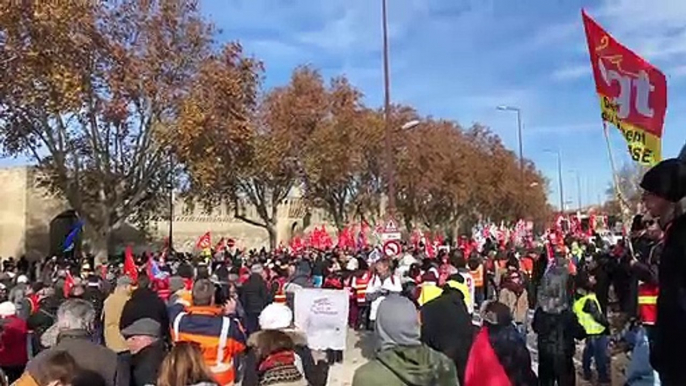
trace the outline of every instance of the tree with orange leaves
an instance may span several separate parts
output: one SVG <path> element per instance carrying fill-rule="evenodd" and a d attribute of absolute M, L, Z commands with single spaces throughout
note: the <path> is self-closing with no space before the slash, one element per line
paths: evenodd
<path fill-rule="evenodd" d="M 237 68 L 223 81 L 237 89 L 254 79 L 253 63 L 243 59 L 237 46 L 229 46 L 220 54 L 215 53 L 212 42 L 213 28 L 202 17 L 194 0 L 124 0 L 115 2 L 71 1 L 40 1 L 18 2 L 0 12 L 0 122 L 0 140 L 5 154 L 29 156 L 41 171 L 46 185 L 63 196 L 86 222 L 85 231 L 91 250 L 100 260 L 107 257 L 111 233 L 128 221 L 139 220 L 144 226 L 150 216 L 159 211 L 173 171 L 170 160 L 178 128 L 187 135 L 190 125 L 216 123 L 213 117 L 203 116 L 202 107 L 197 105 L 198 83 L 205 73 L 229 64 Z M 242 89 L 238 98 L 230 94 L 216 95 L 224 106 L 240 106 L 247 100 Z M 236 133 L 231 139 L 245 137 L 238 123 Z M 178 147 L 180 156 L 188 154 L 188 148 Z M 245 108 L 237 107 L 233 111 L 240 116 Z"/>

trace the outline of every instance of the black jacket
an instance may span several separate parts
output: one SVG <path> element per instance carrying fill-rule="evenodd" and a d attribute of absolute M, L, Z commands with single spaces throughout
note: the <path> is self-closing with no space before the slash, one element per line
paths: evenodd
<path fill-rule="evenodd" d="M 267 284 L 261 275 L 253 273 L 241 287 L 240 297 L 241 303 L 246 313 L 253 314 L 258 314 L 270 303 L 270 296 Z"/>
<path fill-rule="evenodd" d="M 169 328 L 170 324 L 166 306 L 157 293 L 147 288 L 138 288 L 133 292 L 131 297 L 124 306 L 120 320 L 120 329 L 123 329 L 137 320 L 145 318 L 150 318 L 158 322 L 162 327 L 162 332 L 166 338 L 169 334 Z"/>
<path fill-rule="evenodd" d="M 421 338 L 423 343 L 449 357 L 455 363 L 460 384 L 464 383 L 465 368 L 476 330 L 468 313 L 462 295 L 458 290 L 447 288 L 441 296 L 425 304 L 421 309 Z"/>
<path fill-rule="evenodd" d="M 138 386 L 155 385 L 157 381 L 158 371 L 166 355 L 165 345 L 163 341 L 158 341 L 143 349 L 139 352 L 131 357 L 130 370 L 131 374 L 130 383 L 131 386 Z"/>
<path fill-rule="evenodd" d="M 549 313 L 544 312 L 541 308 L 537 308 L 534 314 L 532 325 L 532 329 L 537 335 L 539 355 L 551 357 L 566 357 L 571 358 L 575 353 L 575 339 L 583 339 L 585 336 L 585 329 L 580 325 L 576 316 L 572 311 L 566 310 L 559 314 Z"/>
<path fill-rule="evenodd" d="M 686 346 L 686 330 L 685 326 L 686 318 L 686 215 L 682 215 L 674 220 L 665 233 L 665 237 L 662 254 L 659 263 L 659 295 L 657 305 L 657 321 L 654 332 L 654 344 L 651 350 L 651 364 L 660 374 L 674 380 L 678 384 L 686 384 L 686 370 L 683 364 L 683 351 Z"/>

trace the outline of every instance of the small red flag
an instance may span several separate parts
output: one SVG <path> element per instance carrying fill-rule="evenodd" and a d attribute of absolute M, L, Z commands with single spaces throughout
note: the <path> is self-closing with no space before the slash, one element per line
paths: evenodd
<path fill-rule="evenodd" d="M 130 245 L 125 249 L 124 269 L 124 273 L 128 276 L 135 282 L 137 282 L 138 274 L 137 268 L 133 256 L 133 251 Z"/>
<path fill-rule="evenodd" d="M 211 234 L 212 233 L 208 232 L 199 238 L 199 239 L 197 243 L 197 248 L 203 250 L 210 249 L 211 247 Z"/>
<path fill-rule="evenodd" d="M 74 287 L 75 283 L 74 279 L 69 270 L 67 270 L 66 276 L 63 288 L 63 293 L 65 298 L 67 298 L 72 288 Z"/>

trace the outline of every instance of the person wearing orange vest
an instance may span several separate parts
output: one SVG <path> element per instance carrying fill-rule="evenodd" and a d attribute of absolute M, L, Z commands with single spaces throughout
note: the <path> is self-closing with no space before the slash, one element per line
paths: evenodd
<path fill-rule="evenodd" d="M 236 378 L 234 362 L 237 356 L 245 351 L 246 345 L 246 335 L 242 327 L 234 315 L 236 304 L 235 300 L 229 299 L 226 304 L 220 306 L 214 304 L 214 298 L 215 288 L 211 281 L 202 278 L 194 284 L 192 292 L 193 299 L 193 306 L 184 308 L 180 303 L 170 306 L 169 311 L 172 328 L 172 341 L 196 343 L 200 346 L 205 362 L 213 374 L 217 383 L 222 386 L 233 385 Z"/>
<path fill-rule="evenodd" d="M 473 253 L 470 257 L 468 263 L 468 267 L 472 276 L 473 280 L 474 290 L 474 302 L 475 308 L 479 308 L 485 299 L 485 277 L 484 266 L 476 253 Z"/>
<path fill-rule="evenodd" d="M 349 318 L 349 322 L 352 327 L 357 330 L 361 328 L 368 328 L 368 322 L 369 306 L 366 297 L 367 291 L 371 277 L 370 273 L 366 266 L 359 267 L 359 260 L 358 262 L 358 268 L 350 278 L 348 287 L 351 292 L 351 304 Z"/>

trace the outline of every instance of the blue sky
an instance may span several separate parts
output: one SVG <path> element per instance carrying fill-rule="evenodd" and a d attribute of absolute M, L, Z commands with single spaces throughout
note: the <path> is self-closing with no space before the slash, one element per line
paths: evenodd
<path fill-rule="evenodd" d="M 580 170 L 582 203 L 596 202 L 610 182 L 610 170 L 579 9 L 584 7 L 619 40 L 662 69 L 668 77 L 669 101 L 663 149 L 664 157 L 676 156 L 685 139 L 686 97 L 677 93 L 686 83 L 686 1 L 676 0 L 388 0 L 391 56 L 392 101 L 415 106 L 422 114 L 455 120 L 465 126 L 479 121 L 498 133 L 509 147 L 517 148 L 515 114 L 495 110 L 496 105 L 507 104 L 522 108 L 524 124 L 524 153 L 551 179 L 550 196 L 553 203 L 559 202 L 556 156 L 542 150 L 558 148 L 562 151 L 566 199 L 578 202 L 576 178 L 571 170 Z M 223 30 L 220 39 L 241 41 L 247 51 L 265 62 L 267 87 L 286 83 L 293 68 L 300 64 L 310 64 L 321 69 L 325 76 L 344 74 L 364 92 L 368 105 L 379 106 L 383 101 L 381 47 L 381 0 L 203 0 L 203 11 Z M 618 163 L 629 162 L 622 138 L 614 132 L 612 143 Z"/>
<path fill-rule="evenodd" d="M 415 106 L 421 114 L 456 120 L 465 127 L 477 121 L 492 128 L 511 149 L 517 147 L 515 114 L 495 110 L 496 105 L 506 104 L 520 107 L 523 111 L 524 131 L 524 152 L 550 180 L 550 198 L 555 205 L 559 202 L 556 157 L 543 149 L 560 149 L 562 153 L 566 199 L 577 202 L 576 178 L 572 170 L 581 172 L 581 198 L 584 203 L 597 201 L 609 184 L 610 170 L 580 14 L 582 6 L 619 40 L 663 70 L 668 78 L 669 102 L 662 153 L 667 158 L 677 154 L 686 137 L 686 95 L 678 92 L 686 83 L 686 0 L 388 0 L 391 56 L 391 101 Z M 267 87 L 285 84 L 296 65 L 311 64 L 328 77 L 344 74 L 363 91 L 368 105 L 379 106 L 383 101 L 381 47 L 381 0 L 201 0 L 203 11 L 222 31 L 220 41 L 239 40 L 248 52 L 265 62 Z M 622 138 L 613 132 L 612 143 L 618 163 L 629 162 Z M 0 159 L 0 165 L 19 162 Z"/>

